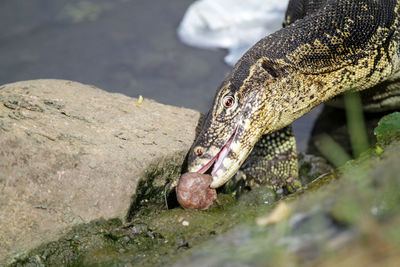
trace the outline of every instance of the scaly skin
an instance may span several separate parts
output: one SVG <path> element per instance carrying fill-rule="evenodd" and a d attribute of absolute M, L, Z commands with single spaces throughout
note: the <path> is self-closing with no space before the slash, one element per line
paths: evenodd
<path fill-rule="evenodd" d="M 220 167 L 212 173 L 213 179 L 211 187 L 216 188 L 227 182 L 240 168 L 261 137 L 284 128 L 316 106 L 349 90 L 368 91 L 367 98 L 371 101 L 372 109 L 387 108 L 385 109 L 399 108 L 399 86 L 380 86 L 397 80 L 400 65 L 399 8 L 400 1 L 386 0 L 290 0 L 285 22 L 286 27 L 262 39 L 250 49 L 237 63 L 230 74 L 222 83 L 214 99 L 214 103 L 190 152 L 188 168 L 190 172 L 204 172 L 211 159 L 215 158 L 225 145 L 231 141 L 227 154 Z M 269 144 L 274 147 L 272 155 L 279 159 L 280 142 Z M 389 104 L 376 103 L 383 99 L 387 100 L 388 95 L 397 101 L 388 101 Z M 287 165 L 292 166 L 293 157 L 286 157 L 291 162 Z M 226 101 L 230 95 L 233 102 Z M 374 100 L 374 91 L 379 96 Z"/>

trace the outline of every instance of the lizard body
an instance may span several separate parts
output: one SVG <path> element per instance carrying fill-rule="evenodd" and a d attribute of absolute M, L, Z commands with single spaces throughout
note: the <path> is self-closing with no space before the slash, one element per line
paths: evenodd
<path fill-rule="evenodd" d="M 265 180 L 276 188 L 284 186 L 296 187 L 297 171 L 295 142 L 291 133 L 290 124 L 316 106 L 350 90 L 365 91 L 366 109 L 372 110 L 395 109 L 400 107 L 400 87 L 398 83 L 400 64 L 399 1 L 393 0 L 290 0 L 284 25 L 282 29 L 262 39 L 246 52 L 220 86 L 200 132 L 189 153 L 188 169 L 192 172 L 205 172 L 213 165 L 211 187 L 217 188 L 227 182 L 240 168 L 254 171 L 259 180 Z M 265 153 L 253 152 L 254 156 L 261 155 L 258 160 L 243 164 L 255 146 L 264 149 Z M 272 175 L 274 179 L 267 178 Z"/>

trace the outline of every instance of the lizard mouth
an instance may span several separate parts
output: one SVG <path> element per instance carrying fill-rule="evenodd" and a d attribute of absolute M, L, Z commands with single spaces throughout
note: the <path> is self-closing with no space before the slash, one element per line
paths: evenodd
<path fill-rule="evenodd" d="M 209 170 L 212 165 L 214 164 L 213 168 L 211 172 L 211 176 L 214 176 L 217 171 L 219 170 L 222 165 L 223 161 L 226 157 L 227 156 L 230 149 L 230 147 L 235 137 L 237 132 L 237 127 L 227 142 L 217 154 L 205 165 L 197 172 L 202 174 Z"/>

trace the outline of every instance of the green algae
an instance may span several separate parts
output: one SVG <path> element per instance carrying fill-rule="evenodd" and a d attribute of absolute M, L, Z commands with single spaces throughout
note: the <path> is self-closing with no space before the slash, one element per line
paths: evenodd
<path fill-rule="evenodd" d="M 154 209 L 150 215 L 136 214 L 129 223 L 122 223 L 119 219 L 109 220 L 101 220 L 78 226 L 71 231 L 58 241 L 43 245 L 31 251 L 27 257 L 15 261 L 11 266 L 63 265 L 72 266 L 93 266 L 97 265 L 116 266 L 124 266 L 129 263 L 136 266 L 145 265 L 161 265 L 173 262 L 178 255 L 187 250 L 226 231 L 241 222 L 253 220 L 260 212 L 270 210 L 270 205 L 265 204 L 273 201 L 274 194 L 269 193 L 261 193 L 261 188 L 247 195 L 243 200 L 237 202 L 229 195 L 219 195 L 220 204 L 213 207 L 207 211 L 188 211 L 178 208 L 167 210 Z"/>
<path fill-rule="evenodd" d="M 398 160 L 400 153 L 400 141 L 392 140 L 390 145 L 381 145 L 382 152 L 378 153 L 373 149 L 361 154 L 357 160 L 350 161 L 336 171 L 320 175 L 313 172 L 313 166 L 305 162 L 301 164 L 302 181 L 305 185 L 298 192 L 283 198 L 265 187 L 259 187 L 238 197 L 225 193 L 218 193 L 218 203 L 207 211 L 187 210 L 177 207 L 167 210 L 165 205 L 167 201 L 165 181 L 172 183 L 179 177 L 181 170 L 178 157 L 170 165 L 163 163 L 154 166 L 147 171 L 136 195 L 132 200 L 132 204 L 127 223 L 117 219 L 101 220 L 78 226 L 57 241 L 42 245 L 14 261 L 10 266 L 155 266 L 165 265 L 184 266 L 267 266 L 309 265 L 320 266 L 330 266 L 345 265 L 364 266 L 370 264 L 392 266 L 399 260 L 400 242 L 400 167 Z M 289 218 L 283 218 L 276 223 L 265 226 L 257 225 L 256 218 L 270 215 L 277 201 L 288 203 L 291 212 Z"/>
<path fill-rule="evenodd" d="M 308 191 L 300 195 L 282 200 L 289 204 L 292 214 L 289 219 L 284 219 L 276 224 L 265 226 L 258 226 L 253 223 L 231 229 L 216 240 L 212 240 L 194 251 L 178 262 L 176 266 L 196 266 L 203 259 L 207 258 L 208 263 L 212 266 L 218 266 L 217 263 L 240 263 L 245 266 L 279 266 L 311 264 L 315 266 L 327 266 L 340 262 L 351 262 L 356 266 L 364 266 L 368 262 L 390 266 L 400 258 L 396 255 L 400 250 L 400 231 L 398 227 L 400 220 L 400 167 L 397 163 L 400 151 L 400 142 L 398 141 L 385 148 L 385 152 L 380 156 L 363 156 L 357 161 L 350 162 L 341 170 L 342 174 L 340 178 L 312 192 Z M 363 256 L 354 262 L 354 251 Z"/>
<path fill-rule="evenodd" d="M 128 213 L 126 217 L 127 221 L 131 221 L 134 216 L 144 216 L 151 213 L 155 210 L 164 209 L 168 208 L 168 198 L 170 194 L 173 194 L 172 189 L 168 186 L 178 180 L 182 172 L 182 160 L 185 156 L 183 154 L 179 154 L 172 157 L 150 165 L 143 175 L 137 186 L 136 193 L 133 195 Z"/>
<path fill-rule="evenodd" d="M 241 224 L 254 224 L 255 218 L 270 211 L 277 200 L 282 197 L 267 187 L 260 187 L 248 192 L 244 193 L 239 197 L 228 190 L 218 194 L 218 204 L 214 204 L 208 211 L 184 210 L 170 202 L 167 210 L 168 195 L 175 191 L 168 192 L 169 185 L 178 179 L 182 170 L 182 154 L 153 165 L 144 173 L 143 178 L 138 186 L 137 193 L 132 199 L 132 204 L 125 223 L 118 219 L 108 220 L 100 220 L 77 226 L 59 240 L 45 244 L 29 252 L 26 256 L 21 256 L 9 266 L 63 265 L 70 266 L 125 266 L 130 264 L 137 266 L 157 266 L 172 263 L 194 248 L 207 241 Z M 304 176 L 311 175 L 306 179 L 314 179 L 316 170 L 313 164 L 308 164 L 307 169 L 303 171 Z"/>

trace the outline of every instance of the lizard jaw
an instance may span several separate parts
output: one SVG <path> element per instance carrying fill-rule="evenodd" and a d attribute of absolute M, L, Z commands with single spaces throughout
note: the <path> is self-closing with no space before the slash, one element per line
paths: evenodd
<path fill-rule="evenodd" d="M 223 161 L 229 153 L 231 145 L 236 136 L 237 131 L 237 127 L 227 142 L 217 154 L 206 164 L 199 170 L 196 172 L 204 174 L 202 173 L 204 173 L 215 163 L 213 168 L 210 174 L 214 177 L 216 173 L 220 168 L 222 165 Z"/>

